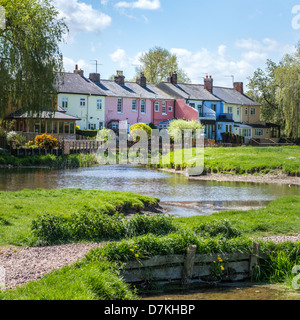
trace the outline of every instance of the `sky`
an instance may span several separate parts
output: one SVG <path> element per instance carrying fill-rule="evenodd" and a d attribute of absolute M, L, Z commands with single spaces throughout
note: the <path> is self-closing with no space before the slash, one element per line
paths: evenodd
<path fill-rule="evenodd" d="M 214 85 L 232 87 L 232 81 L 244 82 L 246 89 L 249 79 L 257 68 L 265 69 L 267 58 L 277 63 L 282 59 L 284 55 L 293 53 L 296 45 L 300 39 L 300 0 L 212 0 L 208 1 L 198 0 L 53 0 L 53 4 L 57 8 L 60 18 L 64 18 L 70 30 L 60 47 L 64 57 L 64 68 L 66 72 L 73 72 L 76 63 L 87 77 L 91 72 L 96 72 L 96 59 L 98 64 L 97 70 L 102 79 L 108 79 L 119 70 L 124 72 L 127 81 L 134 80 L 136 68 L 140 65 L 139 58 L 142 54 L 155 47 L 161 47 L 177 55 L 180 67 L 185 71 L 193 83 L 203 83 L 203 78 L 207 75 L 211 75 L 214 80 Z"/>

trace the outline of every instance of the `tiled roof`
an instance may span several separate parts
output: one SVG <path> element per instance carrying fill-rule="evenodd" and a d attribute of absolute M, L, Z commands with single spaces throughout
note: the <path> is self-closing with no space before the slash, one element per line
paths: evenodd
<path fill-rule="evenodd" d="M 179 99 L 199 100 L 206 101 L 220 101 L 220 99 L 219 99 L 210 93 L 209 91 L 205 90 L 203 85 L 193 84 L 179 84 L 175 85 L 170 83 L 164 82 L 163 82 L 158 85 L 159 88 L 163 90 L 174 98 Z"/>
<path fill-rule="evenodd" d="M 121 85 L 112 80 L 103 80 L 94 83 L 104 92 L 106 96 L 114 97 L 127 98 L 142 98 L 146 99 L 169 100 L 173 100 L 173 97 L 172 97 L 152 84 L 148 83 L 146 87 L 141 86 L 135 82 L 125 82 L 124 85 Z"/>
<path fill-rule="evenodd" d="M 221 100 L 228 104 L 241 105 L 255 106 L 259 106 L 259 104 L 245 95 L 240 93 L 234 89 L 233 88 L 229 88 L 219 87 L 214 86 L 213 89 L 213 94 Z"/>
<path fill-rule="evenodd" d="M 81 94 L 89 95 L 89 94 L 93 95 L 97 95 L 104 96 L 105 92 L 102 90 L 90 80 L 84 77 L 82 77 L 78 74 L 72 73 L 60 73 L 58 74 L 57 75 L 57 83 L 58 93 Z"/>
<path fill-rule="evenodd" d="M 72 121 L 81 120 L 80 118 L 69 115 L 64 112 L 54 111 L 45 110 L 39 113 L 30 114 L 28 111 L 25 111 L 21 109 L 18 110 L 5 117 L 8 119 L 26 119 L 30 118 L 37 119 L 50 119 L 50 118 L 54 120 L 63 120 L 68 121 L 66 120 Z"/>

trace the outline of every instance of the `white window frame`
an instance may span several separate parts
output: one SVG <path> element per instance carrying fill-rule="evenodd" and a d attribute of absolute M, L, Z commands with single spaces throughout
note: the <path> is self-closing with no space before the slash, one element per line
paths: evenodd
<path fill-rule="evenodd" d="M 62 107 L 63 109 L 67 109 L 68 107 L 68 97 L 62 97 Z"/>
<path fill-rule="evenodd" d="M 155 102 L 154 108 L 155 112 L 159 112 L 159 102 Z"/>
<path fill-rule="evenodd" d="M 118 98 L 117 107 L 117 113 L 122 114 L 123 112 L 123 102 L 122 98 Z"/>
<path fill-rule="evenodd" d="M 233 107 L 228 107 L 228 113 L 233 114 Z"/>
<path fill-rule="evenodd" d="M 245 109 L 245 115 L 248 115 L 248 110 L 249 110 L 247 106 Z"/>
<path fill-rule="evenodd" d="M 132 99 L 132 111 L 137 112 L 137 99 Z"/>
<path fill-rule="evenodd" d="M 240 108 L 237 108 L 237 116 L 240 116 Z"/>
<path fill-rule="evenodd" d="M 168 112 L 173 112 L 173 107 L 172 106 L 168 106 Z"/>
<path fill-rule="evenodd" d="M 162 113 L 163 115 L 167 115 L 167 109 L 166 102 L 162 102 Z"/>
<path fill-rule="evenodd" d="M 86 107 L 86 98 L 80 98 L 80 107 Z"/>
<path fill-rule="evenodd" d="M 263 136 L 264 134 L 264 130 L 261 128 L 255 128 L 255 136 Z"/>
<path fill-rule="evenodd" d="M 97 99 L 97 110 L 102 110 L 102 99 Z"/>
<path fill-rule="evenodd" d="M 146 114 L 146 102 L 143 98 L 141 101 L 141 112 L 142 114 Z"/>
<path fill-rule="evenodd" d="M 89 130 L 96 130 L 96 124 L 94 123 L 89 123 L 88 126 Z"/>

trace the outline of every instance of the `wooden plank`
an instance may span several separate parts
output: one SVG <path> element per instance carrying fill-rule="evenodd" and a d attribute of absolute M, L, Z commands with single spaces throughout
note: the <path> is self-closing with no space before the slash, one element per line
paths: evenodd
<path fill-rule="evenodd" d="M 184 284 L 188 284 L 191 278 L 192 278 L 194 265 L 195 257 L 197 246 L 195 245 L 190 245 L 187 250 L 187 253 L 186 258 L 184 264 L 183 272 L 182 281 Z"/>
<path fill-rule="evenodd" d="M 255 277 L 257 272 L 257 267 L 259 263 L 259 243 L 255 242 L 254 241 L 253 247 L 252 254 L 250 259 L 249 272 L 253 277 Z"/>
<path fill-rule="evenodd" d="M 240 253 L 234 253 L 230 254 L 211 254 L 201 255 L 197 254 L 195 257 L 195 263 L 209 263 L 215 261 L 217 261 L 218 255 L 224 261 L 238 261 L 249 260 L 250 258 L 250 254 Z"/>
<path fill-rule="evenodd" d="M 142 282 L 151 280 L 152 281 L 163 281 L 180 280 L 182 279 L 182 275 L 183 267 L 181 266 L 174 266 L 176 267 L 160 268 L 145 268 L 133 270 L 125 270 L 122 274 L 126 282 L 134 283 L 135 282 Z"/>
<path fill-rule="evenodd" d="M 132 269 L 145 268 L 149 267 L 153 267 L 171 264 L 180 264 L 184 263 L 185 257 L 184 255 L 171 255 L 167 256 L 155 256 L 150 259 L 146 260 L 138 261 L 133 261 L 127 262 L 125 269 L 127 270 Z"/>

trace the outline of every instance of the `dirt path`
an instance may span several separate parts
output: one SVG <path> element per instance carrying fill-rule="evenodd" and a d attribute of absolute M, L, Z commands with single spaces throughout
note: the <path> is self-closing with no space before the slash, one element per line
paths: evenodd
<path fill-rule="evenodd" d="M 13 247 L 5 249 L 0 249 L 0 266 L 5 268 L 5 283 L 7 290 L 34 280 L 38 280 L 44 275 L 52 271 L 74 263 L 85 256 L 91 249 L 104 245 L 100 243 L 91 243 L 89 244 L 71 244 L 46 247 L 33 247 L 23 248 Z"/>

